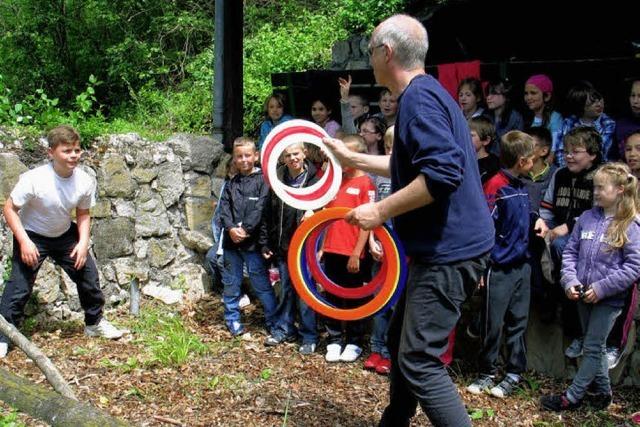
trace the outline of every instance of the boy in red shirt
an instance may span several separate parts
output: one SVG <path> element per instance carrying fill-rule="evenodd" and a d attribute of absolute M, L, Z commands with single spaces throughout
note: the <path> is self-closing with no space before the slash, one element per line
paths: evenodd
<path fill-rule="evenodd" d="M 340 219 L 329 226 L 319 255 L 323 259 L 325 275 L 334 282 L 345 287 L 360 287 L 370 279 L 371 271 L 371 257 L 365 257 L 364 249 L 368 241 L 369 233 Z M 325 323 L 328 334 L 328 343 L 325 359 L 329 362 L 354 362 L 362 352 L 362 341 L 364 333 L 364 321 L 341 322 L 333 319 L 326 319 Z M 336 198 L 325 207 L 346 207 L 353 208 L 375 200 L 375 185 L 369 176 L 361 170 L 344 167 L 342 184 Z M 367 149 L 363 139 L 358 135 L 347 135 L 343 140 L 346 146 L 354 152 L 366 153 Z M 363 304 L 362 300 L 344 299 L 327 293 L 327 299 L 338 308 L 351 308 Z M 343 325 L 345 330 L 343 335 Z"/>

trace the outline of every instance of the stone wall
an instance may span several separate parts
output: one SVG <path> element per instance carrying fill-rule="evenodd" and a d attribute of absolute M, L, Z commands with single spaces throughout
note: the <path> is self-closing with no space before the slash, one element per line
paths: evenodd
<path fill-rule="evenodd" d="M 129 284 L 132 278 L 138 278 L 145 292 L 153 293 L 157 287 L 181 291 L 186 299 L 197 300 L 209 289 L 210 279 L 203 267 L 204 255 L 212 244 L 210 223 L 222 180 L 216 169 L 224 155 L 222 145 L 209 137 L 178 134 L 161 143 L 147 141 L 136 134 L 114 135 L 99 141 L 85 153 L 81 167 L 97 180 L 97 204 L 92 210 L 92 240 L 91 251 L 99 267 L 101 284 L 109 307 L 128 300 Z M 39 318 L 62 320 L 82 319 L 82 314 L 75 284 L 58 268 L 48 261 L 42 266 L 34 290 L 34 297 L 28 307 L 28 313 Z M 45 162 L 46 148 L 40 146 L 36 147 L 37 156 L 26 156 L 20 145 L 5 134 L 0 133 L 0 202 L 3 206 L 6 198 L 22 172 Z M 10 264 L 12 238 L 3 217 L 0 229 L 0 278 Z M 43 139 L 39 144 L 47 144 Z"/>
<path fill-rule="evenodd" d="M 368 49 L 369 37 L 360 35 L 352 35 L 349 39 L 336 42 L 332 48 L 332 60 L 331 69 L 338 70 L 355 70 L 370 69 Z"/>

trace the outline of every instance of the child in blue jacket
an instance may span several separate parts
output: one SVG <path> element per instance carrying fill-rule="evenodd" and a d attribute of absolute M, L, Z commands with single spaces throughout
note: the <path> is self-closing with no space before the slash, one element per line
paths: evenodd
<path fill-rule="evenodd" d="M 504 168 L 485 183 L 484 190 L 495 225 L 495 244 L 491 252 L 491 265 L 486 276 L 486 284 L 481 280 L 480 287 L 485 287 L 485 307 L 483 311 L 482 338 L 483 342 L 480 360 L 480 376 L 467 387 L 468 391 L 475 394 L 487 392 L 496 397 L 503 398 L 510 394 L 521 379 L 520 375 L 526 370 L 526 357 L 525 334 L 528 322 L 531 268 L 529 262 L 528 243 L 531 226 L 535 222 L 536 234 L 543 236 L 547 230 L 543 220 L 538 217 L 537 210 L 531 208 L 526 187 L 519 178 L 528 174 L 533 167 L 534 145 L 532 137 L 520 131 L 510 131 L 501 138 L 500 159 Z M 505 377 L 499 384 L 495 385 L 498 358 L 503 330 L 508 354 Z"/>

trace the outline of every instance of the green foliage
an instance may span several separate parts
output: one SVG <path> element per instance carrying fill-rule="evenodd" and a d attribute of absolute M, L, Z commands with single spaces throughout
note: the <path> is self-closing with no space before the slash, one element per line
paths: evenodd
<path fill-rule="evenodd" d="M 480 420 L 486 417 L 490 419 L 494 417 L 495 416 L 495 412 L 492 408 L 486 409 L 478 408 L 468 409 L 469 415 L 469 417 L 473 420 Z"/>
<path fill-rule="evenodd" d="M 142 310 L 141 316 L 132 329 L 140 336 L 140 340 L 149 352 L 149 358 L 145 363 L 152 364 L 158 364 L 162 366 L 179 366 L 183 364 L 193 355 L 202 355 L 209 352 L 209 346 L 203 343 L 199 337 L 188 330 L 184 325 L 179 315 L 153 308 Z M 138 359 L 129 361 L 125 365 L 133 369 L 138 366 Z"/>
<path fill-rule="evenodd" d="M 18 420 L 17 411 L 13 410 L 8 414 L 6 415 L 0 414 L 0 427 L 23 427 L 26 425 L 25 424 Z"/>
<path fill-rule="evenodd" d="M 270 77 L 272 73 L 288 71 L 299 71 L 324 67 L 330 62 L 332 45 L 338 40 L 347 37 L 346 31 L 340 27 L 336 15 L 315 13 L 302 9 L 296 19 L 278 26 L 268 23 L 262 24 L 253 35 L 246 37 L 244 41 L 245 50 L 244 63 L 244 102 L 245 114 L 244 119 L 245 131 L 252 133 L 263 119 L 263 105 L 265 100 L 272 91 Z"/>
<path fill-rule="evenodd" d="M 5 282 L 9 279 L 11 274 L 12 268 L 12 256 L 8 256 L 5 260 L 5 263 L 2 277 L 2 281 Z"/>
<path fill-rule="evenodd" d="M 377 23 L 392 15 L 401 12 L 406 0 L 334 0 L 335 8 L 338 12 L 339 20 L 346 29 L 351 33 L 367 33 L 371 32 Z"/>
<path fill-rule="evenodd" d="M 0 3 L 0 91 L 0 125 L 23 127 L 35 134 L 62 123 L 71 124 L 79 130 L 86 144 L 100 134 L 136 131 L 150 139 L 161 139 L 174 132 L 208 133 L 211 129 L 213 61 L 214 3 L 189 0 L 166 2 L 146 0 L 13 0 Z M 323 68 L 329 64 L 332 45 L 352 32 L 368 32 L 382 19 L 401 10 L 406 0 L 283 0 L 246 0 L 244 4 L 244 81 L 245 133 L 254 133 L 263 118 L 262 107 L 271 90 L 271 73 Z"/>

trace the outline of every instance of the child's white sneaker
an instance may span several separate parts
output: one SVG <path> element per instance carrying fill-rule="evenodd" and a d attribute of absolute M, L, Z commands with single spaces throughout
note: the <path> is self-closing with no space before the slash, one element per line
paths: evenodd
<path fill-rule="evenodd" d="M 359 346 L 352 344 L 347 344 L 345 348 L 340 356 L 340 360 L 344 362 L 353 362 L 358 359 L 362 352 L 362 350 Z"/>
<path fill-rule="evenodd" d="M 8 343 L 2 342 L 0 342 L 0 358 L 4 358 L 7 356 L 8 350 Z"/>
<path fill-rule="evenodd" d="M 108 321 L 106 319 L 102 319 L 97 325 L 85 326 L 85 335 L 92 337 L 101 337 L 109 339 L 118 339 L 123 336 L 123 332 L 115 327 Z"/>
<path fill-rule="evenodd" d="M 251 303 L 250 299 L 249 299 L 248 295 L 244 294 L 243 294 L 239 301 L 239 308 L 243 308 L 250 305 Z"/>
<path fill-rule="evenodd" d="M 325 358 L 327 362 L 336 362 L 340 361 L 341 353 L 341 345 L 339 344 L 328 344 L 327 347 Z"/>

